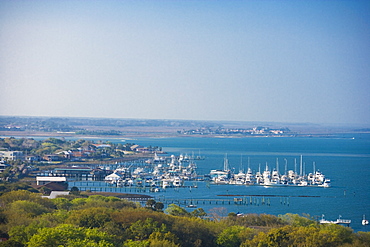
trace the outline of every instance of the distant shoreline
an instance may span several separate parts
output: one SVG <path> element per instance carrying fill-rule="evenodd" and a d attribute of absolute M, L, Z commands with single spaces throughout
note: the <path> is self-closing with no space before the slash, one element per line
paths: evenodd
<path fill-rule="evenodd" d="M 20 117 L 0 116 L 0 136 L 11 137 L 47 138 L 52 137 L 60 138 L 101 139 L 166 138 L 187 138 L 191 137 L 196 138 L 241 138 L 282 137 L 286 138 L 303 137 L 316 137 L 325 138 L 336 137 L 343 135 L 370 133 L 370 126 L 366 125 L 352 124 L 329 124 L 274 122 L 251 122 L 229 121 L 209 121 L 187 120 L 138 119 L 85 118 L 38 117 Z"/>
<path fill-rule="evenodd" d="M 0 137 L 30 138 L 34 138 L 35 137 L 40 138 L 44 137 L 47 138 L 51 137 L 62 138 L 70 138 L 89 139 L 93 138 L 100 139 L 108 138 L 111 139 L 120 139 L 141 138 L 175 138 L 173 137 L 182 138 L 190 138 L 194 137 L 199 138 L 267 138 L 298 138 L 302 137 L 315 138 L 328 138 L 335 137 L 340 134 L 365 134 L 370 132 L 364 131 L 351 131 L 343 132 L 321 133 L 301 133 L 297 134 L 275 135 L 219 135 L 214 134 L 204 135 L 181 135 L 173 132 L 163 133 L 129 133 L 122 135 L 83 135 L 71 133 L 46 132 L 34 131 L 0 131 Z"/>

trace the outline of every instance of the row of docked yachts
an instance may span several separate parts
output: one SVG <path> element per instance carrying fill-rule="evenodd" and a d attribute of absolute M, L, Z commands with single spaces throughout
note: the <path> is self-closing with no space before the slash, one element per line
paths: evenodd
<path fill-rule="evenodd" d="M 109 175 L 105 177 L 105 181 L 120 187 L 126 186 L 143 187 L 149 187 L 153 188 L 153 191 L 159 191 L 159 189 L 182 187 L 184 186 L 185 181 L 194 181 L 200 179 L 196 172 L 197 167 L 192 159 L 187 159 L 181 154 L 178 158 L 173 155 L 168 159 L 170 160 L 155 155 L 154 159 L 148 160 L 146 167 L 138 167 L 134 169 L 128 165 L 128 167 L 122 166 L 116 169 Z"/>
<path fill-rule="evenodd" d="M 330 187 L 330 179 L 325 177 L 323 173 L 318 170 L 315 170 L 315 167 L 313 173 L 305 174 L 303 170 L 304 170 L 304 165 L 302 161 L 302 155 L 301 158 L 300 171 L 299 175 L 295 170 L 289 170 L 289 172 L 286 168 L 284 174 L 280 174 L 278 166 L 278 159 L 277 162 L 277 167 L 271 171 L 266 163 L 265 169 L 262 173 L 260 166 L 258 171 L 254 173 L 249 166 L 246 173 L 239 169 L 239 173 L 233 173 L 229 168 L 227 156 L 224 160 L 224 165 L 223 169 L 217 170 L 211 170 L 209 175 L 213 183 L 218 184 L 252 185 L 273 186 L 307 186 Z"/>
<path fill-rule="evenodd" d="M 326 178 L 324 174 L 314 168 L 314 173 L 304 174 L 305 166 L 302 161 L 302 155 L 300 165 L 300 173 L 295 172 L 297 169 L 287 171 L 287 162 L 284 174 L 280 174 L 279 170 L 278 159 L 277 160 L 276 169 L 270 170 L 267 164 L 263 172 L 259 166 L 258 172 L 253 172 L 248 163 L 248 168 L 245 174 L 241 168 L 237 174 L 231 170 L 228 161 L 227 156 L 225 156 L 223 169 L 217 170 L 211 170 L 209 174 L 202 176 L 197 175 L 197 167 L 193 160 L 181 155 L 178 158 L 173 155 L 169 158 L 165 158 L 155 155 L 154 158 L 145 163 L 149 164 L 145 167 L 138 167 L 134 168 L 130 166 L 122 166 L 117 168 L 109 175 L 104 178 L 106 182 L 120 186 L 150 187 L 155 188 L 184 187 L 185 181 L 196 181 L 209 179 L 212 183 L 217 184 L 248 185 L 277 186 L 309 186 L 330 187 L 330 179 Z"/>

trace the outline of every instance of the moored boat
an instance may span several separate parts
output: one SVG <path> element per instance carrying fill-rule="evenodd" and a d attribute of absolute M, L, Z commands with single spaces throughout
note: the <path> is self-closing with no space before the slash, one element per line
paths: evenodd
<path fill-rule="evenodd" d="M 279 164 L 277 159 L 276 168 L 271 171 L 267 163 L 263 172 L 261 172 L 260 165 L 257 172 L 253 173 L 248 164 L 248 169 L 246 173 L 243 172 L 241 167 L 238 173 L 233 173 L 229 168 L 228 160 L 226 155 L 224 161 L 224 170 L 211 170 L 209 175 L 212 181 L 216 184 L 248 185 L 275 186 L 299 186 L 303 187 L 310 186 L 314 186 L 327 188 L 331 186 L 330 179 L 325 177 L 323 173 L 318 170 L 315 170 L 315 163 L 313 173 L 306 174 L 304 168 L 305 170 L 305 165 L 302 160 L 302 155 L 301 157 L 300 166 L 300 170 L 299 175 L 296 170 L 288 170 L 286 165 L 283 175 L 279 173 Z"/>
<path fill-rule="evenodd" d="M 365 220 L 365 215 L 363 215 L 362 224 L 363 226 L 364 224 L 364 226 L 369 224 L 369 222 L 366 218 Z"/>

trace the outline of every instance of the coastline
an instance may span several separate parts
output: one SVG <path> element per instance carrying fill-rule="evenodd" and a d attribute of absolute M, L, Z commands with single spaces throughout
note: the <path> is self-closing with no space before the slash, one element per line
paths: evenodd
<path fill-rule="evenodd" d="M 0 138 L 10 137 L 21 138 L 51 138 L 49 137 L 61 138 L 92 139 L 90 138 L 99 139 L 99 138 L 103 139 L 107 138 L 112 139 L 124 139 L 130 140 L 141 137 L 142 138 L 193 138 L 191 137 L 198 138 L 303 138 L 301 137 L 310 138 L 335 138 L 339 135 L 348 134 L 370 134 L 370 132 L 364 131 L 363 132 L 357 131 L 345 131 L 314 133 L 300 133 L 281 135 L 221 135 L 217 134 L 199 135 L 201 134 L 183 135 L 172 132 L 164 132 L 160 133 L 156 132 L 144 132 L 128 133 L 120 135 L 85 135 L 77 134 L 69 132 L 52 132 L 30 131 L 0 131 Z"/>

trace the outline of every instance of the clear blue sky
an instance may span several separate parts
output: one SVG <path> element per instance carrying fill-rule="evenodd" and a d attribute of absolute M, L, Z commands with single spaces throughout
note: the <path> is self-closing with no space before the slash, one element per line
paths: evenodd
<path fill-rule="evenodd" d="M 370 124 L 370 1 L 317 1 L 311 0 L 303 1 L 252 1 L 194 1 L 160 1 L 62 1 L 34 1 L 1 0 L 0 8 L 0 115 L 94 117 L 168 119 L 219 120 Z"/>

